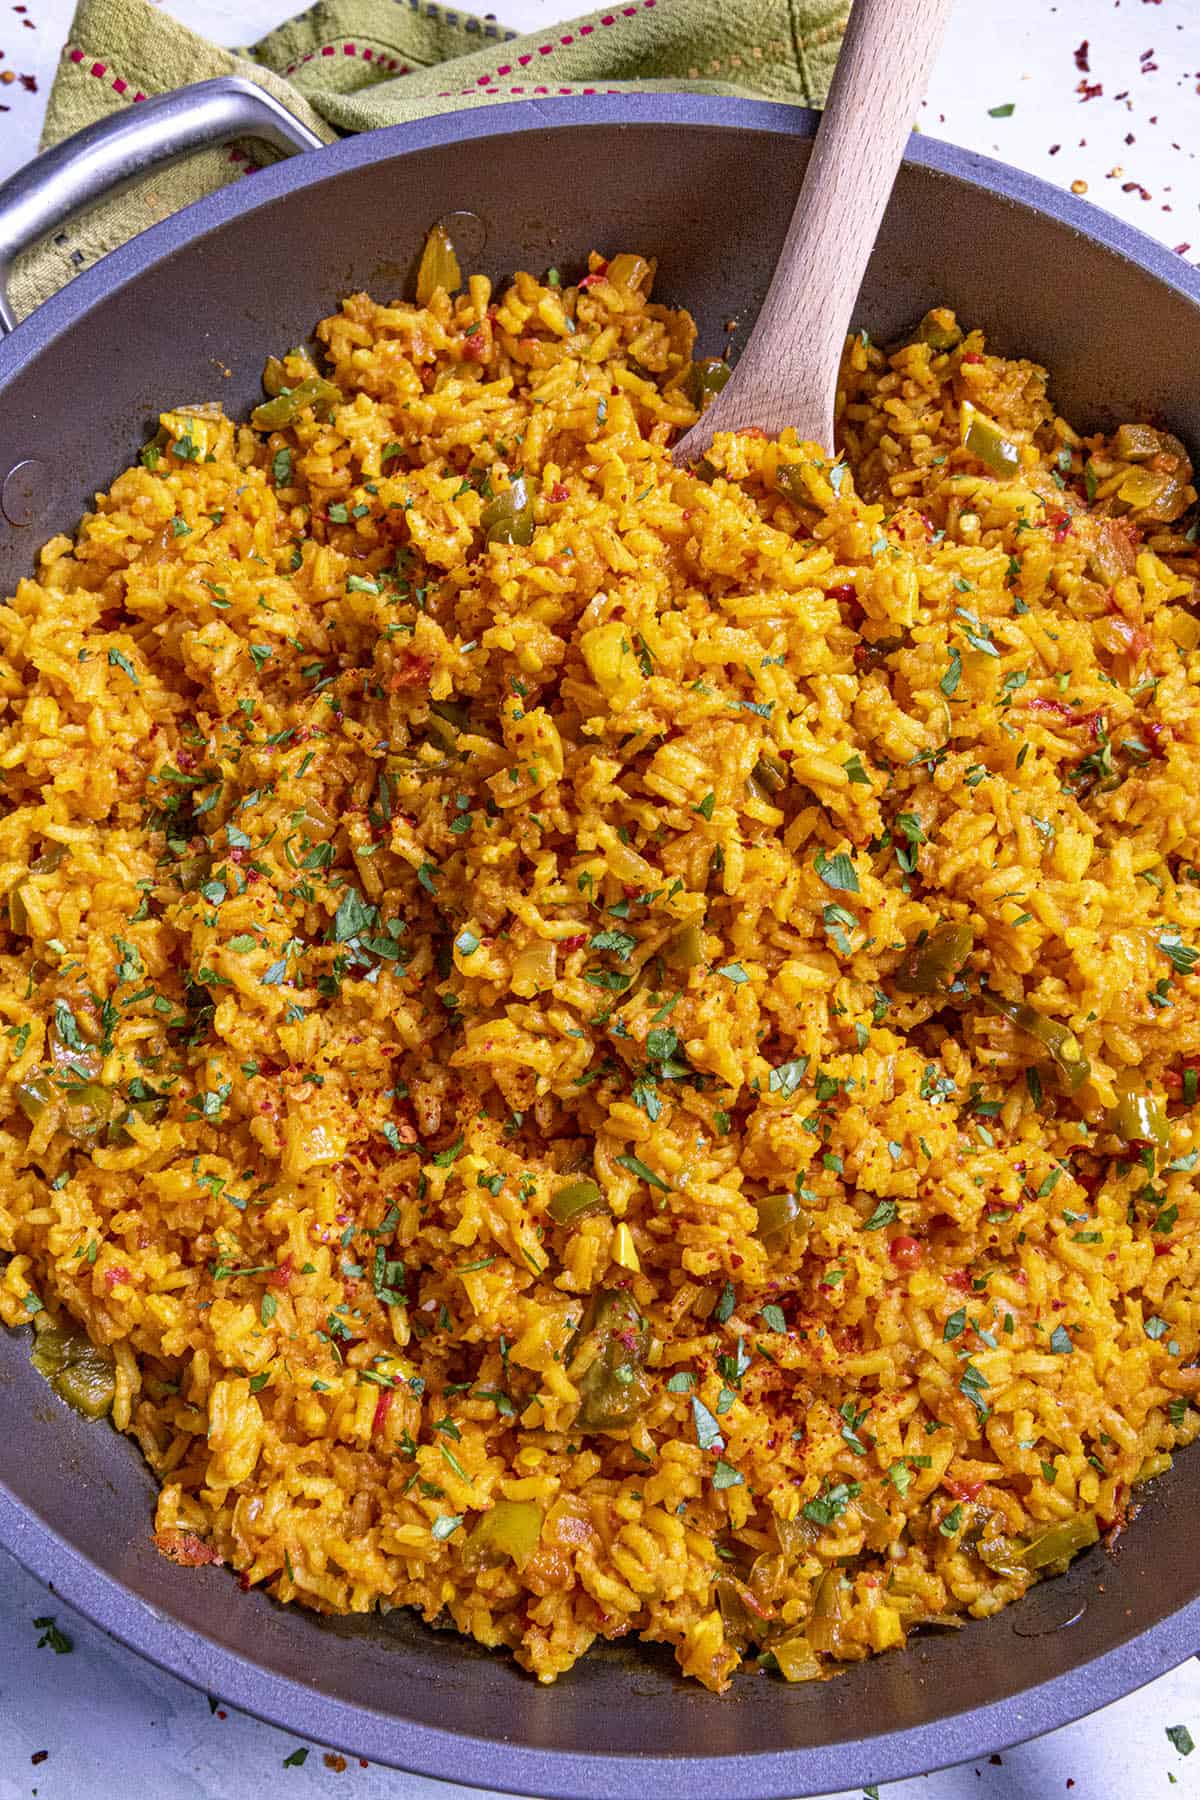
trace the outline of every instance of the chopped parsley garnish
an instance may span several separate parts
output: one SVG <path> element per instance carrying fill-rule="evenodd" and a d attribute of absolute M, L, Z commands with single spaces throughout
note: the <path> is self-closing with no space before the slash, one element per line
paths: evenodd
<path fill-rule="evenodd" d="M 844 1514 L 849 1504 L 861 1492 L 861 1484 L 841 1482 L 828 1488 L 820 1495 L 804 1504 L 802 1511 L 804 1516 L 813 1523 L 823 1528 L 833 1524 Z"/>
<path fill-rule="evenodd" d="M 961 1371 L 959 1390 L 975 1407 L 981 1418 L 987 1418 L 991 1411 L 981 1393 L 990 1386 L 985 1376 L 968 1361 Z"/>
<path fill-rule="evenodd" d="M 1158 947 L 1167 957 L 1175 971 L 1182 974 L 1191 973 L 1200 955 L 1200 951 L 1183 943 L 1177 928 L 1172 928 L 1157 939 Z"/>
<path fill-rule="evenodd" d="M 671 1191 L 669 1185 L 643 1162 L 635 1156 L 623 1153 L 615 1158 L 617 1164 L 648 1184 L 662 1192 L 667 1193 Z"/>
<path fill-rule="evenodd" d="M 786 1098 L 794 1094 L 798 1089 L 808 1068 L 809 1058 L 804 1055 L 778 1065 L 771 1070 L 768 1081 L 768 1087 L 770 1092 L 779 1094 Z"/>
<path fill-rule="evenodd" d="M 717 1419 L 698 1397 L 693 1395 L 691 1403 L 697 1444 L 703 1450 L 723 1447 L 724 1440 Z"/>
<path fill-rule="evenodd" d="M 135 688 L 140 687 L 140 682 L 131 662 L 121 651 L 115 648 L 110 648 L 108 652 L 108 662 L 110 666 L 117 667 L 125 673 Z"/>
<path fill-rule="evenodd" d="M 74 1643 L 70 1636 L 57 1626 L 55 1614 L 33 1618 L 33 1627 L 42 1633 L 37 1642 L 37 1648 L 49 1647 L 55 1655 L 70 1654 L 74 1648 Z"/>
<path fill-rule="evenodd" d="M 847 853 L 841 851 L 830 857 L 820 850 L 816 855 L 814 866 L 817 874 L 826 885 L 836 890 L 858 893 L 860 888 L 853 862 Z"/>
<path fill-rule="evenodd" d="M 962 674 L 962 658 L 957 646 L 952 646 L 950 653 L 950 660 L 946 671 L 939 681 L 940 690 L 948 698 L 954 694 L 960 682 Z"/>
<path fill-rule="evenodd" d="M 81 1036 L 75 1016 L 70 1006 L 63 1000 L 57 1000 L 54 1007 L 54 1024 L 57 1035 L 67 1048 L 76 1052 L 84 1052 L 87 1047 Z"/>
<path fill-rule="evenodd" d="M 606 929 L 594 935 L 589 942 L 589 948 L 614 953 L 622 963 L 627 960 L 636 947 L 637 939 L 630 934 L 613 929 Z"/>
<path fill-rule="evenodd" d="M 655 1061 L 666 1062 L 675 1057 L 679 1044 L 677 1033 L 672 1029 L 665 1027 L 656 1027 L 648 1032 L 645 1042 L 646 1055 Z"/>
<path fill-rule="evenodd" d="M 348 885 L 344 890 L 333 923 L 332 940 L 340 943 L 349 941 L 372 929 L 378 916 L 378 909 L 366 902 L 356 888 Z"/>

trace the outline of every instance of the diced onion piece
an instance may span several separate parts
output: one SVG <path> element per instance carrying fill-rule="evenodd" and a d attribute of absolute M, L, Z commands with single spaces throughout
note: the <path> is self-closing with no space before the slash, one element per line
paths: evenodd
<path fill-rule="evenodd" d="M 803 1632 L 798 1632 L 771 1644 L 770 1649 L 783 1677 L 790 1682 L 803 1682 L 821 1679 L 824 1672 L 821 1662 Z"/>
<path fill-rule="evenodd" d="M 617 1225 L 614 1235 L 611 1253 L 613 1260 L 620 1266 L 633 1273 L 640 1273 L 641 1266 L 633 1236 L 627 1224 L 622 1222 Z"/>

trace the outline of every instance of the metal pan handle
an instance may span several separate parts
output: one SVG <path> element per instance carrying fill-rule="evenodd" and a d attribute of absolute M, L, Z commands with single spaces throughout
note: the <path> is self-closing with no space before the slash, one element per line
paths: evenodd
<path fill-rule="evenodd" d="M 20 252 L 79 212 L 134 183 L 153 165 L 172 161 L 208 144 L 242 136 L 263 139 L 283 154 L 322 148 L 322 140 L 263 88 L 243 78 L 228 75 L 142 101 L 95 122 L 36 157 L 0 186 L 0 336 L 13 330 L 17 322 L 6 294 L 12 265 Z"/>

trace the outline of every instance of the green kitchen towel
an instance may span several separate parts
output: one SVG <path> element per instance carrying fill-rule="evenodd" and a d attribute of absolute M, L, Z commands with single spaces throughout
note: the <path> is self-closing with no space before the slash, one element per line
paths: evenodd
<path fill-rule="evenodd" d="M 48 103 L 42 147 L 59 141 L 94 120 L 153 95 L 217 75 L 237 73 L 260 83 L 326 139 L 468 107 L 491 107 L 532 97 L 670 89 L 748 94 L 819 106 L 827 92 L 850 0 L 633 0 L 519 37 L 498 23 L 424 0 L 323 0 L 239 53 L 210 43 L 144 0 L 80 0 Z M 107 251 L 201 195 L 242 177 L 273 154 L 262 145 L 250 142 L 200 151 L 183 163 L 150 173 L 138 186 L 97 206 L 21 258 L 12 281 L 12 304 L 23 315 Z"/>

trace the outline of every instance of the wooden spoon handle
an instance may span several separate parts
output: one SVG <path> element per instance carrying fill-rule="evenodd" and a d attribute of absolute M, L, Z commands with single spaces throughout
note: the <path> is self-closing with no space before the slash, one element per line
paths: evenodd
<path fill-rule="evenodd" d="M 842 345 L 878 230 L 940 43 L 952 0 L 855 0 L 830 92 L 780 259 L 765 302 L 730 384 L 679 446 L 690 461 L 700 454 L 716 431 L 757 425 L 771 436 L 792 425 L 801 437 L 832 447 L 833 404 Z"/>

